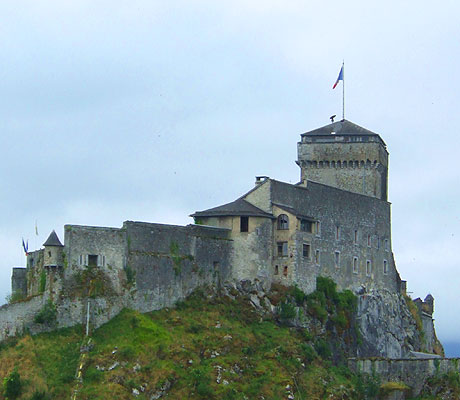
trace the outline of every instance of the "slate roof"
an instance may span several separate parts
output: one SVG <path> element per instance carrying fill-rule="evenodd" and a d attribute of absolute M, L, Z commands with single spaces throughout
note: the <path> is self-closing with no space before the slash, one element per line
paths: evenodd
<path fill-rule="evenodd" d="M 273 215 L 264 211 L 241 198 L 233 202 L 203 211 L 198 211 L 191 215 L 193 217 L 202 217 L 225 216 L 245 216 L 266 217 L 273 218 Z"/>
<path fill-rule="evenodd" d="M 333 132 L 338 135 L 360 135 L 379 136 L 378 134 L 364 128 L 360 126 L 345 119 L 345 120 L 338 121 L 305 133 L 301 134 L 301 136 L 316 136 L 329 135 Z"/>
<path fill-rule="evenodd" d="M 44 246 L 51 246 L 64 247 L 60 241 L 55 231 L 53 230 L 43 245 Z"/>

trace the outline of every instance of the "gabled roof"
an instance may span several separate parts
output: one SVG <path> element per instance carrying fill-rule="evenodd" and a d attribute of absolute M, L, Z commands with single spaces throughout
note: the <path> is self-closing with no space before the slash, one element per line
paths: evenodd
<path fill-rule="evenodd" d="M 333 131 L 337 135 L 365 135 L 378 136 L 378 134 L 364 128 L 356 124 L 344 119 L 345 120 L 338 121 L 316 129 L 302 134 L 301 136 L 309 136 L 330 135 Z"/>
<path fill-rule="evenodd" d="M 43 245 L 44 246 L 51 246 L 64 247 L 60 241 L 55 231 L 53 230 Z"/>
<path fill-rule="evenodd" d="M 253 205 L 247 201 L 239 197 L 236 201 L 203 211 L 198 211 L 191 215 L 193 217 L 202 217 L 225 216 L 256 216 L 264 217 L 273 218 L 273 215 L 268 213 Z"/>

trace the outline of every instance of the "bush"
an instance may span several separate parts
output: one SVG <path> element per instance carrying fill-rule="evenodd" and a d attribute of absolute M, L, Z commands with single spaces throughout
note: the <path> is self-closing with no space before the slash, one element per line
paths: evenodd
<path fill-rule="evenodd" d="M 318 339 L 315 344 L 314 347 L 319 356 L 324 359 L 328 359 L 330 358 L 332 354 L 329 343 L 326 341 L 322 339 Z"/>
<path fill-rule="evenodd" d="M 302 306 L 304 301 L 305 301 L 306 297 L 305 293 L 300 289 L 296 286 L 294 286 L 291 291 L 291 295 L 294 297 L 295 301 L 298 306 Z"/>
<path fill-rule="evenodd" d="M 32 395 L 30 398 L 30 400 L 46 400 L 47 398 L 46 392 L 44 391 L 40 391 L 36 390 Z"/>
<path fill-rule="evenodd" d="M 5 376 L 3 383 L 3 394 L 6 399 L 10 400 L 18 398 L 20 396 L 22 389 L 22 384 L 21 379 L 16 366 L 7 378 Z"/>
<path fill-rule="evenodd" d="M 349 290 L 345 290 L 338 294 L 339 300 L 339 307 L 344 310 L 349 312 L 353 312 L 356 311 L 357 305 L 357 298 L 353 293 L 353 292 Z"/>
<path fill-rule="evenodd" d="M 281 303 L 280 307 L 279 308 L 279 315 L 280 319 L 282 322 L 286 322 L 296 317 L 296 311 L 294 306 L 293 305 L 286 302 L 287 303 Z"/>
<path fill-rule="evenodd" d="M 324 293 L 325 297 L 330 300 L 337 304 L 339 299 L 338 294 L 336 290 L 336 284 L 332 279 L 325 277 L 318 276 L 316 280 L 316 291 Z"/>
<path fill-rule="evenodd" d="M 48 300 L 36 316 L 35 315 L 34 321 L 35 323 L 46 324 L 51 324 L 55 322 L 57 314 L 57 312 L 55 304 L 50 300 Z"/>
<path fill-rule="evenodd" d="M 306 344 L 302 343 L 301 346 L 302 354 L 306 361 L 310 363 L 317 358 L 317 354 L 315 350 L 311 345 Z"/>

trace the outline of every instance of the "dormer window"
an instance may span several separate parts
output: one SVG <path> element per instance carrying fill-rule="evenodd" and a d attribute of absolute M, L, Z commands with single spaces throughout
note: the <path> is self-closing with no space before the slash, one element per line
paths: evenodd
<path fill-rule="evenodd" d="M 277 229 L 280 230 L 288 230 L 289 228 L 289 219 L 287 215 L 286 214 L 282 214 L 278 216 L 277 223 Z"/>

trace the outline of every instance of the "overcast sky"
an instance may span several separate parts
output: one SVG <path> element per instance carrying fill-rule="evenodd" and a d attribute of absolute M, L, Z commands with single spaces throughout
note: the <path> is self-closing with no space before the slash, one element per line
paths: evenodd
<path fill-rule="evenodd" d="M 189 213 L 230 202 L 253 187 L 255 175 L 266 175 L 287 182 L 297 183 L 296 145 L 301 133 L 327 124 L 332 113 L 341 116 L 342 87 L 331 88 L 345 59 L 346 118 L 383 136 L 390 154 L 389 197 L 392 204 L 393 247 L 397 266 L 413 297 L 434 295 L 436 326 L 440 340 L 455 341 L 460 334 L 459 301 L 459 200 L 458 137 L 460 31 L 458 1 L 250 1 L 23 1 L 0 2 L 0 138 L 1 150 L 0 303 L 10 291 L 11 267 L 25 264 L 20 238 L 29 239 L 29 249 L 38 248 L 55 228 L 62 241 L 64 223 L 120 227 L 125 219 L 178 224 L 190 223 Z M 40 236 L 33 234 L 36 220 Z"/>

